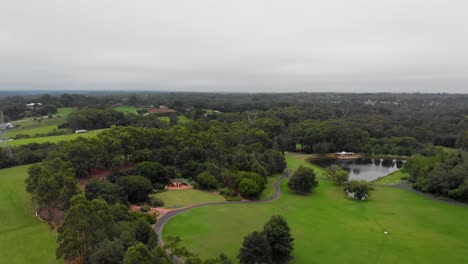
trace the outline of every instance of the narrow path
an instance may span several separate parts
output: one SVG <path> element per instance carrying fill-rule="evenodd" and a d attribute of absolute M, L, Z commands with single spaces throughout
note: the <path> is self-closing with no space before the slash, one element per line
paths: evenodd
<path fill-rule="evenodd" d="M 169 212 L 157 221 L 154 227 L 154 229 L 158 236 L 158 242 L 161 248 L 164 244 L 162 233 L 164 227 L 167 222 L 175 216 L 181 213 L 188 211 L 192 209 L 197 208 L 213 205 L 228 204 L 242 204 L 257 203 L 261 203 L 270 202 L 275 200 L 281 195 L 280 185 L 281 181 L 290 176 L 291 171 L 290 169 L 286 169 L 283 174 L 279 179 L 274 182 L 274 186 L 275 192 L 269 197 L 265 199 L 261 200 L 237 201 L 230 201 L 216 202 L 204 203 L 190 206 L 179 209 L 174 210 Z"/>
<path fill-rule="evenodd" d="M 374 186 L 392 188 L 396 188 L 412 192 L 433 200 L 442 202 L 454 205 L 467 206 L 468 206 L 468 203 L 465 203 L 461 202 L 451 199 L 443 197 L 436 196 L 430 193 L 426 193 L 415 189 L 409 186 L 408 181 L 404 180 L 401 180 L 399 184 L 392 185 L 378 184 L 373 184 Z"/>

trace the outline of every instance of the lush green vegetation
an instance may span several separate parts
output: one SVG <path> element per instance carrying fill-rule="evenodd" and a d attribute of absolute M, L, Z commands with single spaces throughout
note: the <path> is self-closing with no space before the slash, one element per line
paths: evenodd
<path fill-rule="evenodd" d="M 66 117 L 71 113 L 77 109 L 73 107 L 61 107 L 57 109 L 57 115 L 60 115 L 62 117 Z"/>
<path fill-rule="evenodd" d="M 24 182 L 27 176 L 27 170 L 29 166 L 21 166 L 12 168 L 0 170 L 0 258 L 1 262 L 22 264 L 25 263 L 59 263 L 55 258 L 55 253 L 56 244 L 52 234 L 48 225 L 35 217 L 35 207 L 31 201 L 30 195 L 26 193 L 24 186 Z"/>
<path fill-rule="evenodd" d="M 400 183 L 402 178 L 407 178 L 408 176 L 409 175 L 401 170 L 397 170 L 385 176 L 380 178 L 373 182 L 376 184 L 394 185 Z"/>
<path fill-rule="evenodd" d="M 96 131 L 89 131 L 85 133 L 75 134 L 68 134 L 64 135 L 52 136 L 33 138 L 27 138 L 23 139 L 15 140 L 9 142 L 10 146 L 14 147 L 27 144 L 36 143 L 47 143 L 45 142 L 53 143 L 57 143 L 63 141 L 67 141 L 75 139 L 79 137 L 89 138 L 94 137 L 98 136 L 97 135 L 100 131 L 98 130 Z"/>
<path fill-rule="evenodd" d="M 218 202 L 225 201 L 224 197 L 216 193 L 193 189 L 189 189 L 185 190 L 173 190 L 161 192 L 151 195 L 152 196 L 159 198 L 164 201 L 164 207 L 169 208 L 176 208 L 189 206 L 197 204 L 212 202 Z"/>
<path fill-rule="evenodd" d="M 444 196 L 463 201 L 468 201 L 468 161 L 465 157 L 467 153 L 460 152 L 458 153 L 448 152 L 444 149 L 436 148 L 433 153 L 423 153 L 426 155 L 416 155 L 409 160 L 402 169 L 409 174 L 408 180 L 414 188 L 422 191 L 431 193 L 440 196 Z"/>
<path fill-rule="evenodd" d="M 394 188 L 377 187 L 369 201 L 358 202 L 344 197 L 343 187 L 326 180 L 320 180 L 320 184 L 310 196 L 295 195 L 287 189 L 285 180 L 281 186 L 283 194 L 279 199 L 271 203 L 219 205 L 194 209 L 177 216 L 167 223 L 163 233 L 166 238 L 169 234 L 181 236 L 183 244 L 189 249 L 200 253 L 202 257 L 215 256 L 220 252 L 224 252 L 233 259 L 236 255 L 243 237 L 253 231 L 261 229 L 263 223 L 273 214 L 281 214 L 287 219 L 294 238 L 295 247 L 293 253 L 293 263 L 426 263 L 451 262 L 461 263 L 468 261 L 468 256 L 464 253 L 468 248 L 468 224 L 465 220 L 468 216 L 468 208 L 448 204 L 431 200 L 414 193 Z M 301 155 L 289 155 L 287 161 L 293 168 L 299 165 L 311 166 L 301 160 Z M 316 174 L 326 173 L 315 167 Z"/>
<path fill-rule="evenodd" d="M 41 210 L 62 210 L 66 215 L 65 222 L 59 229 L 59 256 L 69 259 L 79 258 L 82 262 L 136 263 L 142 259 L 169 261 L 163 250 L 150 241 L 148 222 L 154 222 L 154 217 L 148 214 L 128 213 L 129 203 L 142 203 L 145 212 L 150 210 L 148 205 L 162 205 L 163 201 L 148 197 L 153 191 L 161 189 L 174 178 L 187 178 L 198 188 L 217 191 L 228 199 L 262 199 L 273 192 L 271 175 L 281 173 L 286 166 L 282 152 L 295 150 L 298 145 L 303 152 L 323 154 L 342 150 L 360 152 L 374 156 L 413 156 L 404 166 L 410 183 L 419 190 L 463 200 L 468 198 L 467 161 L 457 153 L 440 152 L 441 147 L 468 149 L 467 96 L 459 95 L 329 94 L 202 94 L 188 93 L 106 94 L 93 96 L 74 94 L 48 95 L 0 98 L 7 122 L 16 120 L 17 128 L 8 131 L 18 139 L 11 142 L 14 157 L 0 153 L 0 168 L 42 162 L 31 167 L 26 187 Z M 343 190 L 347 175 L 324 170 L 304 161 L 319 155 L 287 154 L 288 167 L 301 172 L 288 183 L 295 193 L 286 188 L 287 182 L 282 183 L 283 196 L 274 202 L 261 204 L 223 205 L 198 209 L 178 216 L 168 224 L 168 230 L 175 226 L 187 245 L 206 256 L 214 256 L 226 250 L 233 260 L 241 244 L 241 238 L 254 230 L 260 230 L 260 224 L 273 214 L 285 215 L 296 238 L 294 254 L 297 263 L 328 262 L 426 262 L 433 261 L 464 262 L 459 254 L 466 249 L 466 210 L 428 200 L 415 194 L 394 188 L 377 187 L 368 200 L 359 202 L 346 198 Z M 85 188 L 86 196 L 78 195 L 77 178 L 86 178 L 101 169 L 112 170 L 110 176 L 104 181 L 91 180 Z M 189 263 L 196 262 L 192 254 L 179 246 L 179 239 L 166 236 L 167 249 Z M 162 104 L 177 111 L 164 116 L 153 114 L 144 115 L 135 109 L 144 109 Z M 200 192 L 194 196 L 167 198 L 166 207 L 176 198 L 189 203 L 210 193 Z M 100 132 L 61 135 L 79 129 L 104 129 Z M 345 188 L 367 190 L 363 183 L 351 182 Z M 396 173 L 380 181 L 395 182 L 402 176 Z M 321 183 L 309 194 L 304 194 L 316 185 L 314 177 Z M 215 237 L 226 233 L 225 242 Z M 436 255 L 437 250 L 450 253 Z M 37 144 L 42 142 L 50 142 L 59 144 Z"/>
<path fill-rule="evenodd" d="M 137 108 L 133 106 L 117 106 L 119 107 L 114 107 L 112 108 L 113 110 L 127 114 L 136 114 L 134 115 L 138 114 L 137 109 Z"/>

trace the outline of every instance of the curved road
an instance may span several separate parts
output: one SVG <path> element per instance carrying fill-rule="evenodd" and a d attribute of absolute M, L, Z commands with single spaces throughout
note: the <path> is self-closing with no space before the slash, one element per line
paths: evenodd
<path fill-rule="evenodd" d="M 281 181 L 290 176 L 291 170 L 286 169 L 283 174 L 278 180 L 274 182 L 274 186 L 275 192 L 269 197 L 265 199 L 261 200 L 237 201 L 230 201 L 218 202 L 204 203 L 190 206 L 179 209 L 174 210 L 169 212 L 157 221 L 154 227 L 154 229 L 158 236 L 158 242 L 161 248 L 164 244 L 162 233 L 164 226 L 170 219 L 179 214 L 190 210 L 196 208 L 208 206 L 212 205 L 227 204 L 238 204 L 257 203 L 261 203 L 273 201 L 279 197 L 281 193 L 280 186 Z"/>

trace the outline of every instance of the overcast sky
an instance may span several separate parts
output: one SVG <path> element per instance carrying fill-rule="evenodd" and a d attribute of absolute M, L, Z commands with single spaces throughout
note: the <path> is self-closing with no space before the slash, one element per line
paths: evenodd
<path fill-rule="evenodd" d="M 27 89 L 102 89 L 265 92 L 294 92 L 298 91 L 321 92 L 431 92 L 468 93 L 468 1 L 464 0 L 368 0 L 279 1 L 231 0 L 146 1 L 138 0 L 119 1 L 85 0 L 68 1 L 64 0 L 2 0 L 0 7 L 0 90 Z"/>

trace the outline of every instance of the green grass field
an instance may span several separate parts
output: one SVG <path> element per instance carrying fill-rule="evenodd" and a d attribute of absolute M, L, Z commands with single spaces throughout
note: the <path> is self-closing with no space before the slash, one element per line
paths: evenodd
<path fill-rule="evenodd" d="M 15 138 L 19 134 L 27 135 L 31 136 L 35 136 L 39 134 L 46 134 L 58 129 L 58 125 L 65 122 L 66 118 L 75 108 L 68 107 L 64 108 L 57 108 L 57 115 L 51 118 L 36 118 L 36 121 L 32 118 L 27 118 L 18 120 L 11 123 L 17 127 L 7 130 L 7 134 L 9 138 Z"/>
<path fill-rule="evenodd" d="M 181 237 L 185 246 L 190 250 L 199 254 L 203 257 L 213 257 L 223 252 L 235 259 L 242 242 L 243 237 L 254 230 L 260 230 L 267 219 L 274 214 L 282 214 L 288 221 L 295 239 L 294 259 L 293 263 L 451 263 L 468 263 L 468 207 L 453 205 L 431 200 L 415 193 L 395 188 L 377 187 L 368 201 L 360 202 L 348 199 L 344 195 L 342 188 L 329 181 L 320 180 L 320 184 L 310 196 L 295 195 L 287 190 L 287 182 L 283 181 L 281 187 L 283 192 L 280 198 L 272 202 L 255 204 L 232 204 L 211 206 L 194 209 L 176 216 L 166 224 L 163 235 L 177 235 Z M 296 168 L 301 164 L 313 167 L 318 175 L 325 176 L 324 170 L 303 162 L 305 156 L 289 154 L 287 159 L 289 168 Z M 386 236 L 383 231 L 389 232 Z"/>
<path fill-rule="evenodd" d="M 57 115 L 59 115 L 63 117 L 67 117 L 70 113 L 74 111 L 77 108 L 71 107 L 64 107 L 62 108 L 58 108 L 57 111 Z"/>
<path fill-rule="evenodd" d="M 61 141 L 67 141 L 78 138 L 79 137 L 85 137 L 87 138 L 96 136 L 101 130 L 96 130 L 92 131 L 89 131 L 85 133 L 77 134 L 68 134 L 64 135 L 52 136 L 34 138 L 30 138 L 15 140 L 9 141 L 10 146 L 14 147 L 31 143 L 44 143 L 48 142 L 53 143 L 57 143 Z"/>
<path fill-rule="evenodd" d="M 27 175 L 27 170 L 28 166 L 20 166 L 12 168 L 0 170 L 0 263 L 18 264 L 31 263 L 61 263 L 55 260 L 55 253 L 56 243 L 47 224 L 39 220 L 35 216 L 35 212 L 29 194 L 26 193 L 24 182 Z"/>
<path fill-rule="evenodd" d="M 126 114 L 138 114 L 137 112 L 137 108 L 132 106 L 120 106 L 116 107 L 111 108 L 116 111 L 125 113 Z"/>
<path fill-rule="evenodd" d="M 191 120 L 187 117 L 182 115 L 179 115 L 178 118 L 178 122 L 181 124 L 183 124 Z M 165 122 L 169 123 L 170 121 L 169 117 L 167 116 L 163 116 L 159 117 L 159 119 Z"/>
<path fill-rule="evenodd" d="M 372 183 L 378 184 L 393 185 L 398 184 L 401 182 L 401 178 L 403 177 L 407 177 L 409 176 L 408 174 L 401 171 L 402 170 L 397 170 L 383 177 L 381 177 Z"/>
<path fill-rule="evenodd" d="M 172 190 L 159 193 L 152 195 L 153 196 L 159 198 L 163 200 L 165 204 L 164 208 L 176 208 L 188 206 L 198 204 L 210 202 L 218 202 L 225 201 L 225 198 L 219 194 L 210 192 L 193 189 L 189 189 L 187 190 Z"/>

